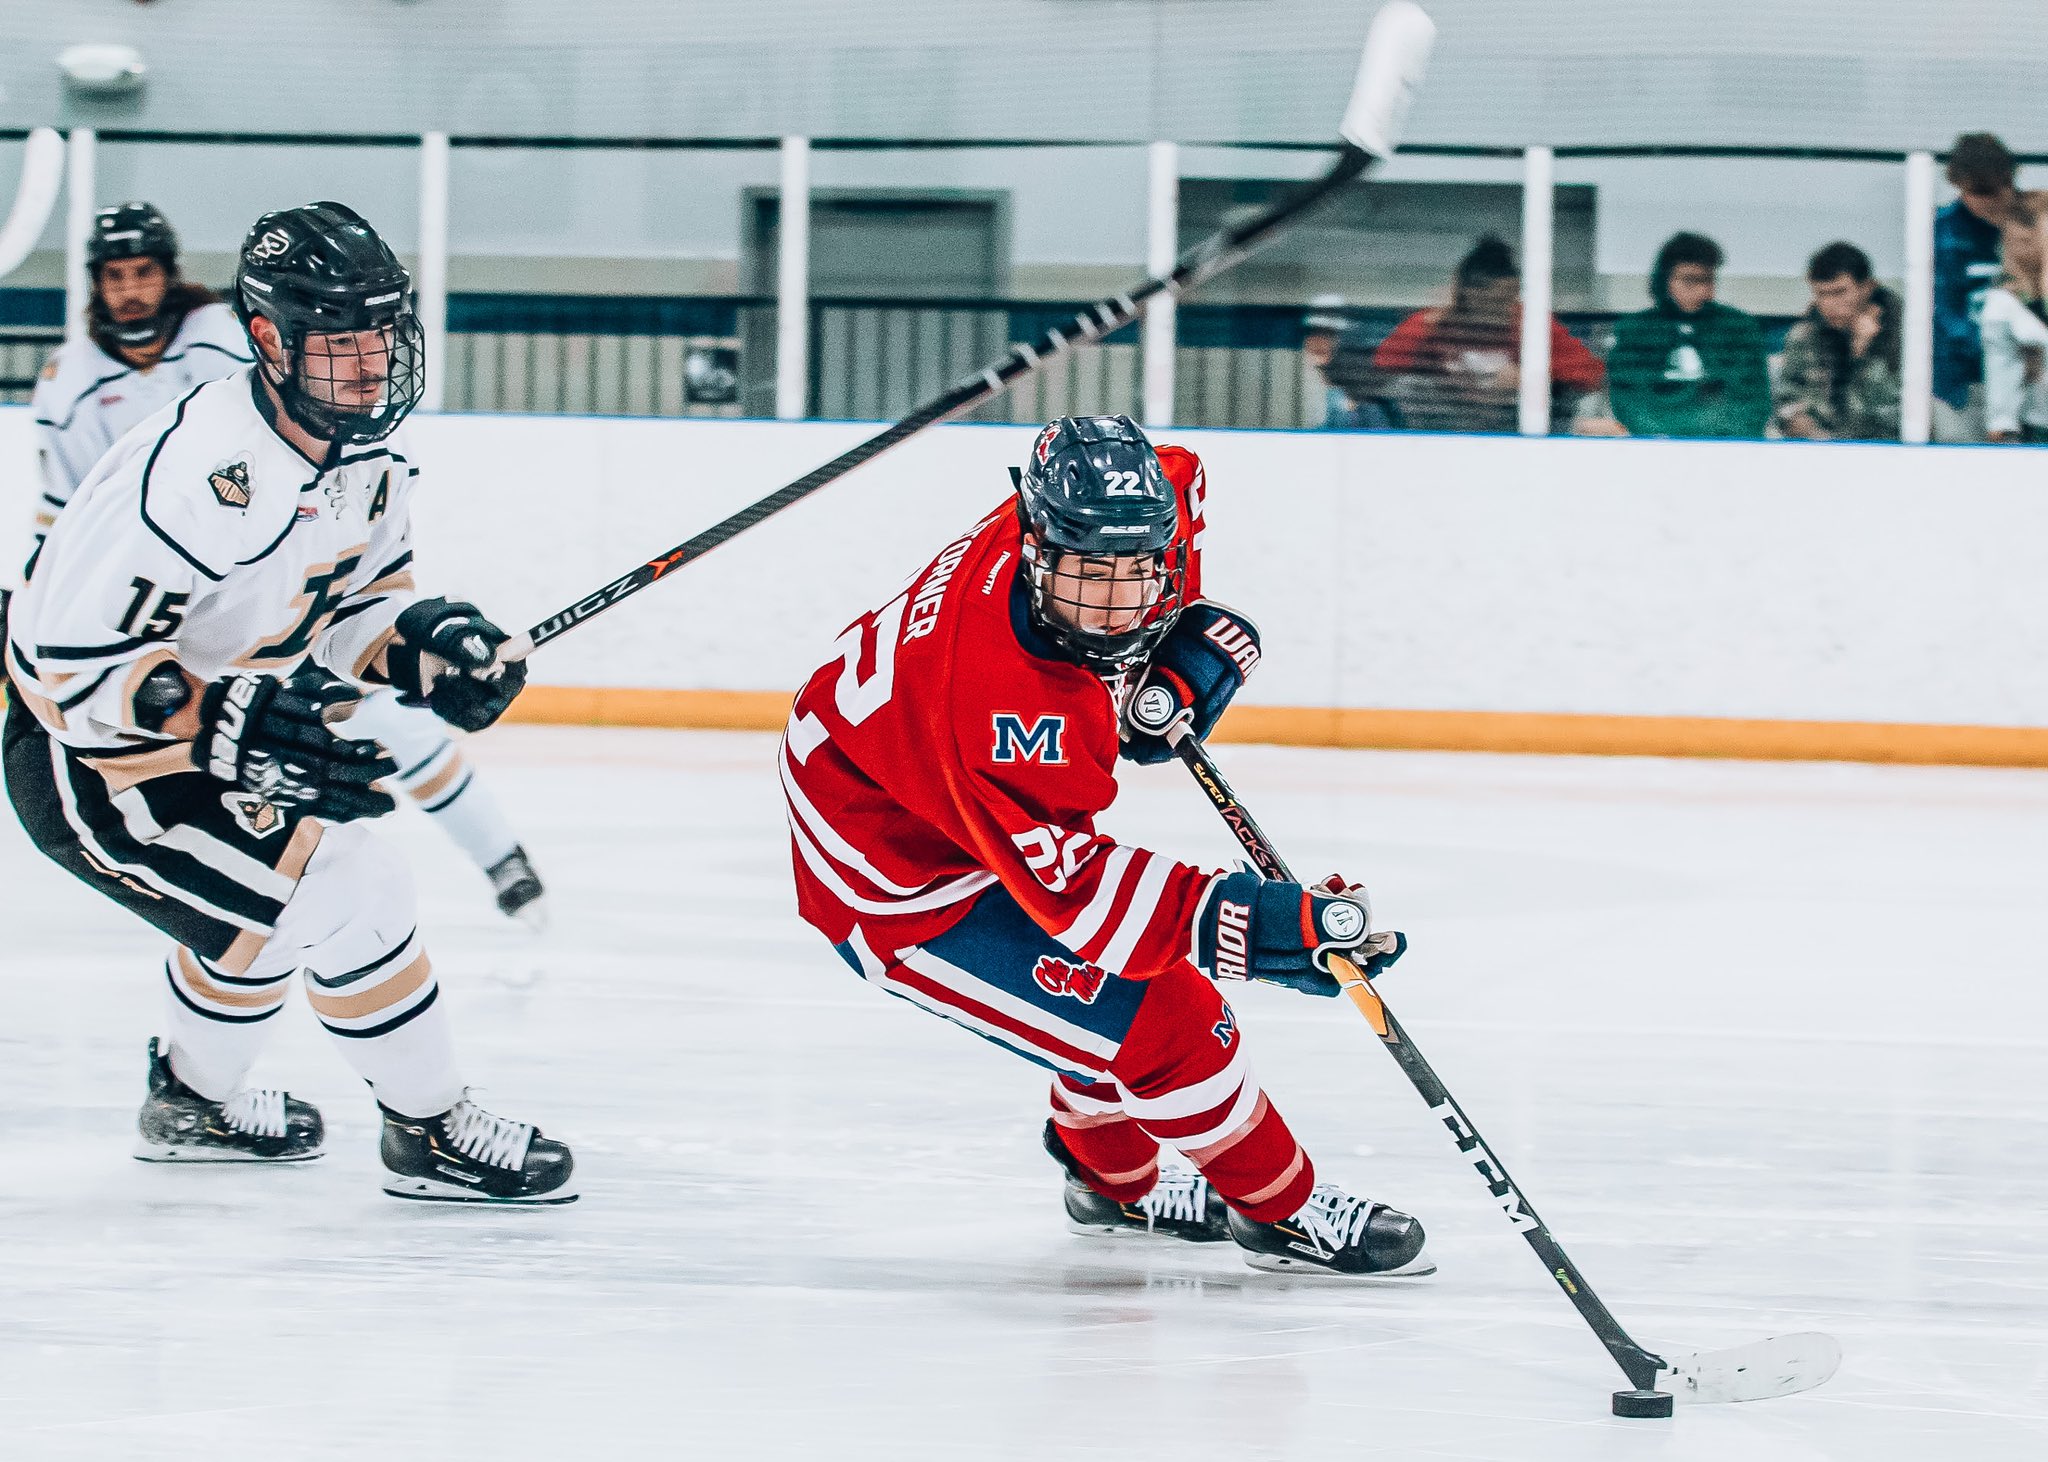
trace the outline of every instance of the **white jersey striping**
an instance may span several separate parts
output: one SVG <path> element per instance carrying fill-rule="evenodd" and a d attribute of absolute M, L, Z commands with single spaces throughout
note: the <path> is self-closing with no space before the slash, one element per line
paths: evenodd
<path fill-rule="evenodd" d="M 153 668 L 171 658 L 202 683 L 242 670 L 286 674 L 309 656 L 337 674 L 359 681 L 379 654 L 398 613 L 416 598 L 410 568 L 410 501 L 417 470 L 407 457 L 402 430 L 374 445 L 347 448 L 336 468 L 323 472 L 278 436 L 257 403 L 260 392 L 246 369 L 192 391 L 127 434 L 87 477 L 43 544 L 28 583 L 13 599 L 6 646 L 7 665 L 27 704 L 56 738 L 77 749 L 107 753 L 142 751 L 165 740 L 135 726 L 133 693 Z"/>
<path fill-rule="evenodd" d="M 41 463 L 42 495 L 35 514 L 35 537 L 39 543 L 55 516 L 111 446 L 135 426 L 195 387 L 250 365 L 253 357 L 241 324 L 225 304 L 207 304 L 188 313 L 157 363 L 141 369 L 107 353 L 89 337 L 63 344 L 47 362 L 31 397 Z"/>

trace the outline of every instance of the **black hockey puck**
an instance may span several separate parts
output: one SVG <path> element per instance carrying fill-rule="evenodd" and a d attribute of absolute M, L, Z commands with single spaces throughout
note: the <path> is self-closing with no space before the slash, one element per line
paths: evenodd
<path fill-rule="evenodd" d="M 1671 1418 L 1674 1413 L 1674 1400 L 1671 1394 L 1653 1390 L 1634 1389 L 1614 1392 L 1612 1396 L 1612 1412 L 1616 1417 L 1637 1418 Z"/>

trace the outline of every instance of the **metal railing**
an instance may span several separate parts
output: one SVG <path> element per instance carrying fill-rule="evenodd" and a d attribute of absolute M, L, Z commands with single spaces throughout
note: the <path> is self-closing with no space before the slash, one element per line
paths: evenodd
<path fill-rule="evenodd" d="M 469 295 L 452 296 L 444 363 L 444 409 L 455 411 L 705 417 L 767 417 L 775 414 L 776 303 L 764 296 L 684 297 Z M 1400 429 L 1437 426 L 1413 379 L 1374 370 L 1372 352 L 1409 312 L 1401 309 L 1349 309 L 1335 362 L 1318 369 L 1304 352 L 1306 308 L 1263 305 L 1182 305 L 1176 351 L 1174 422 L 1188 426 L 1295 429 L 1322 427 L 1331 386 L 1349 394 L 1363 424 Z M 859 298 L 815 299 L 809 312 L 808 415 L 828 419 L 888 420 L 901 416 L 948 385 L 998 359 L 1013 342 L 1034 340 L 1081 306 L 1071 301 Z M 1066 352 L 972 415 L 974 421 L 1039 423 L 1061 415 L 1140 411 L 1143 375 L 1138 330 L 1133 326 L 1093 345 Z M 56 325 L 0 325 L 0 402 L 26 402 L 47 354 L 63 337 Z M 1570 332 L 1604 356 L 1613 314 L 1575 313 L 1562 317 Z M 60 308 L 55 300 L 16 300 L 11 317 L 40 317 Z M 1790 319 L 1763 320 L 1773 350 Z"/>

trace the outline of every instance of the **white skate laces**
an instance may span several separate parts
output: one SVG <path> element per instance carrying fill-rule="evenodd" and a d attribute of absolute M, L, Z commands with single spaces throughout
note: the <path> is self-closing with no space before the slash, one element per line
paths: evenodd
<path fill-rule="evenodd" d="M 513 1171 L 521 1170 L 535 1129 L 531 1125 L 495 1116 L 465 1097 L 440 1120 L 447 1142 L 461 1152 L 478 1161 Z"/>
<path fill-rule="evenodd" d="M 1139 1201 L 1137 1206 L 1154 1222 L 1164 1219 L 1195 1223 L 1202 1223 L 1206 1216 L 1206 1200 L 1208 1185 L 1199 1173 L 1187 1170 L 1167 1169 L 1162 1171 L 1154 1188 Z"/>
<path fill-rule="evenodd" d="M 1308 1201 L 1293 1219 L 1323 1252 L 1322 1257 L 1333 1255 L 1348 1245 L 1362 1242 L 1374 1205 L 1370 1200 L 1351 1195 L 1334 1185 L 1317 1184 Z"/>
<path fill-rule="evenodd" d="M 231 1130 L 258 1137 L 280 1138 L 286 1135 L 286 1094 L 283 1090 L 265 1089 L 245 1089 L 234 1094 L 222 1106 L 224 1119 Z"/>

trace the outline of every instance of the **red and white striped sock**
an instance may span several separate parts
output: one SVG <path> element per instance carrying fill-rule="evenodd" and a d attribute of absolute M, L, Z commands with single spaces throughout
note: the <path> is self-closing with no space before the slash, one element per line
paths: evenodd
<path fill-rule="evenodd" d="M 1123 1111 L 1121 1092 L 1110 1082 L 1091 1082 L 1063 1073 L 1056 1077 L 1051 1092 L 1052 1118 L 1070 1155 L 1081 1165 L 1088 1187 L 1117 1202 L 1132 1202 L 1148 1193 L 1157 1182 L 1159 1144 Z"/>
<path fill-rule="evenodd" d="M 1213 984 L 1188 964 L 1155 976 L 1111 1070 L 1123 1095 L 1122 1110 L 1149 1134 L 1183 1152 L 1236 1209 L 1259 1222 L 1288 1218 L 1302 1207 L 1314 1185 L 1314 1166 L 1249 1069 L 1237 1020 Z"/>

